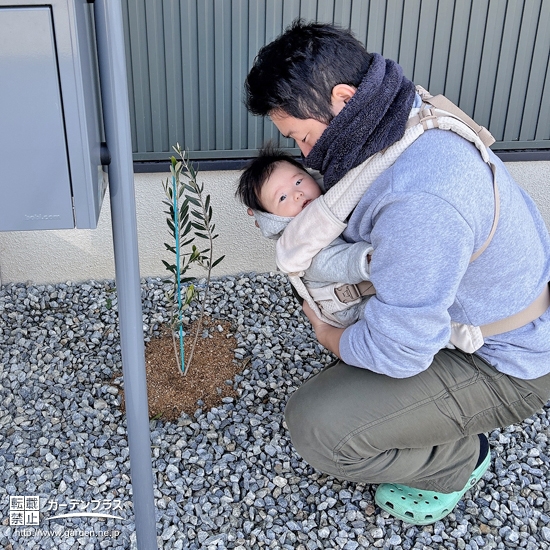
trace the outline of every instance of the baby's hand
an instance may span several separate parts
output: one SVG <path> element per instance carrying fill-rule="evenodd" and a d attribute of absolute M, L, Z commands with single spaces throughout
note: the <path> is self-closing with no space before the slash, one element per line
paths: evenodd
<path fill-rule="evenodd" d="M 304 313 L 310 321 L 310 322 L 315 331 L 317 327 L 321 327 L 325 323 L 320 319 L 317 316 L 310 306 L 307 301 L 303 300 L 302 306 Z"/>

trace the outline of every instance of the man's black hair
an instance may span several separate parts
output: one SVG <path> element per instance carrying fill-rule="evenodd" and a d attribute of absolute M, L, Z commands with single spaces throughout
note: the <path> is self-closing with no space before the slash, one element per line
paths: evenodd
<path fill-rule="evenodd" d="M 347 84 L 357 88 L 371 63 L 372 57 L 350 31 L 327 24 L 315 23 L 306 23 L 301 19 L 297 19 L 274 41 L 260 49 L 245 82 L 246 107 L 254 115 L 266 116 L 279 110 L 298 119 L 312 118 L 328 125 L 333 117 L 331 109 L 331 90 L 338 84 Z"/>
<path fill-rule="evenodd" d="M 238 187 L 235 194 L 246 206 L 255 210 L 266 212 L 259 199 L 262 188 L 273 172 L 277 164 L 282 161 L 290 163 L 299 169 L 304 171 L 304 166 L 289 154 L 269 144 L 260 149 L 257 155 L 248 165 L 240 177 Z"/>

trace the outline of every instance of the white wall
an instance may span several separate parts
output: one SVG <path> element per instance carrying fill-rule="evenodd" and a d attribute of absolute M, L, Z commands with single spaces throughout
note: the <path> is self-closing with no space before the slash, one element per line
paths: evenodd
<path fill-rule="evenodd" d="M 540 161 L 538 162 L 520 162 L 506 163 L 507 168 L 516 180 L 530 195 L 536 203 L 545 221 L 546 225 L 550 231 L 550 161 Z"/>
<path fill-rule="evenodd" d="M 114 257 L 113 253 L 109 197 L 107 192 L 104 200 L 97 229 L 93 230 L 63 230 L 32 232 L 0 232 L 0 283 L 31 281 L 37 284 L 73 281 L 114 279 Z M 239 171 L 199 172 L 199 181 L 204 183 L 204 192 L 211 195 L 214 222 L 219 236 L 214 242 L 215 257 L 225 254 L 225 258 L 213 271 L 214 276 L 253 271 L 266 272 L 276 270 L 273 243 L 263 238 L 244 208 L 233 196 Z M 165 249 L 163 242 L 171 243 L 162 202 L 165 197 L 162 183 L 170 174 L 135 174 L 136 207 L 138 226 L 138 238 L 141 276 L 170 276 L 161 261 L 175 259 Z M 206 272 L 199 267 L 195 267 L 189 274 L 199 277 Z M 205 243 L 200 239 L 197 246 Z"/>
<path fill-rule="evenodd" d="M 106 195 L 97 230 L 73 230 L 30 232 L 0 232 L 0 283 L 31 281 L 36 284 L 72 281 L 114 279 L 114 266 L 110 220 L 109 199 Z M 244 208 L 233 196 L 239 171 L 199 172 L 199 180 L 204 183 L 206 193 L 211 195 L 214 219 L 219 236 L 216 242 L 215 255 L 226 254 L 226 259 L 213 270 L 216 276 L 252 271 L 266 272 L 275 270 L 273 243 L 263 238 Z M 164 193 L 161 183 L 169 174 L 135 174 L 135 180 L 141 276 L 164 276 L 168 275 L 160 259 L 170 259 L 163 244 L 169 237 L 163 203 Z M 516 179 L 531 195 L 537 203 L 548 227 L 550 227 L 550 161 L 507 163 L 508 167 Z M 196 267 L 190 275 L 199 277 L 204 272 Z"/>

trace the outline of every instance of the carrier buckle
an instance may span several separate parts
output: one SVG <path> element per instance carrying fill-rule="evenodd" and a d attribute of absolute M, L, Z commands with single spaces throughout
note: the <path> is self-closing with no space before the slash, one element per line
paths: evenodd
<path fill-rule="evenodd" d="M 337 298 L 343 303 L 349 303 L 356 300 L 362 296 L 357 285 L 353 284 L 345 284 L 334 289 Z"/>
<path fill-rule="evenodd" d="M 422 110 L 419 114 L 420 122 L 425 130 L 431 129 L 439 127 L 437 117 L 432 109 L 428 108 Z"/>

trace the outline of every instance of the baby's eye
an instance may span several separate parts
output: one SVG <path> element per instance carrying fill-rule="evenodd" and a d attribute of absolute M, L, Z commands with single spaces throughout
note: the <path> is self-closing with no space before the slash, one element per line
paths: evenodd
<path fill-rule="evenodd" d="M 286 199 L 287 195 L 282 195 L 279 200 L 281 202 L 282 202 Z"/>
<path fill-rule="evenodd" d="M 301 184 L 302 180 L 303 179 L 300 179 L 296 181 L 295 185 L 297 185 L 297 186 Z"/>

